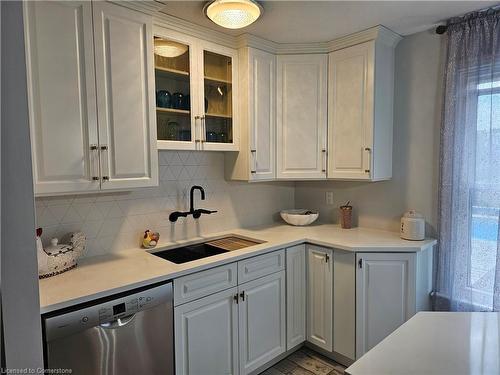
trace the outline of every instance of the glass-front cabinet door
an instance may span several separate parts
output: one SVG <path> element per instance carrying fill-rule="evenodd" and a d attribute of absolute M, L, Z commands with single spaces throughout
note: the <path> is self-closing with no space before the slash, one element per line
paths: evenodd
<path fill-rule="evenodd" d="M 237 98 L 236 94 L 237 88 L 237 67 L 236 56 L 232 50 L 225 50 L 221 47 L 217 48 L 204 48 L 202 57 L 203 75 L 203 92 L 204 114 L 202 120 L 202 148 L 208 150 L 235 150 L 237 146 L 237 138 L 238 136 L 235 125 L 235 113 L 237 109 Z"/>
<path fill-rule="evenodd" d="M 193 88 L 196 79 L 193 75 L 196 70 L 196 58 L 192 59 L 195 52 L 194 43 L 173 33 L 157 32 L 154 38 L 154 50 L 157 128 L 158 149 L 195 149 L 196 112 L 197 104 L 196 92 L 193 96 Z"/>
<path fill-rule="evenodd" d="M 182 150 L 187 149 L 225 151 L 237 151 L 238 147 L 237 108 L 237 51 L 235 50 L 190 37 L 177 32 L 158 27 L 155 29 L 154 48 L 156 104 L 158 149 Z"/>

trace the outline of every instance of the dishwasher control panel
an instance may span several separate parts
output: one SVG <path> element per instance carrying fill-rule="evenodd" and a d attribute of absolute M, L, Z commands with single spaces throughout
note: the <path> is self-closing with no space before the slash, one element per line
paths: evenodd
<path fill-rule="evenodd" d="M 166 303 L 172 303 L 172 283 L 168 283 L 149 289 L 87 307 L 64 313 L 55 316 L 44 318 L 46 339 L 49 341 L 68 336 L 84 330 L 103 325 L 103 329 L 108 329 L 109 325 L 106 324 L 135 314 L 141 311 Z"/>

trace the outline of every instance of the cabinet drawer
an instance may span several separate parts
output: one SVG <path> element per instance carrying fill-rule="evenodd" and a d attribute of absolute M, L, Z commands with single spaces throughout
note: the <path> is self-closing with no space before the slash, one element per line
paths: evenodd
<path fill-rule="evenodd" d="M 238 283 L 240 284 L 272 273 L 280 271 L 284 269 L 285 257 L 284 249 L 248 259 L 238 262 Z"/>
<path fill-rule="evenodd" d="M 237 286 L 237 266 L 235 262 L 230 264 L 199 272 L 193 274 L 178 278 L 174 280 L 174 305 L 176 306 L 232 287 Z"/>

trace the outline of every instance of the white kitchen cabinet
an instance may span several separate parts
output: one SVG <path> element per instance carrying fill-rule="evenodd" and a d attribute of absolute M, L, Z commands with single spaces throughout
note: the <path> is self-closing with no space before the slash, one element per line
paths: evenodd
<path fill-rule="evenodd" d="M 301 244 L 286 249 L 286 291 L 287 341 L 287 351 L 306 341 L 306 298 L 307 292 L 306 259 L 305 245 Z"/>
<path fill-rule="evenodd" d="M 390 179 L 392 175 L 393 111 L 394 79 L 394 47 L 401 37 L 383 28 L 377 39 L 334 51 L 329 54 L 328 103 L 328 178 L 337 179 L 348 179 L 373 181 Z"/>
<path fill-rule="evenodd" d="M 93 2 L 97 94 L 101 177 L 103 190 L 158 186 L 158 159 L 156 143 L 155 109 L 152 40 L 152 18 L 144 14 L 104 2 Z"/>
<path fill-rule="evenodd" d="M 276 125 L 276 55 L 253 48 L 246 47 L 239 50 L 240 104 L 240 153 L 229 153 L 225 154 L 226 170 L 226 177 L 233 180 L 256 181 L 276 179 L 276 163 L 275 159 L 276 151 L 275 139 Z"/>
<path fill-rule="evenodd" d="M 239 286 L 239 348 L 240 374 L 242 375 L 250 373 L 286 351 L 286 329 L 285 322 L 286 318 L 285 291 L 285 270 L 249 282 Z"/>
<path fill-rule="evenodd" d="M 99 177 L 98 158 L 97 152 L 90 152 L 91 145 L 98 145 L 97 114 L 95 98 L 95 77 L 91 3 L 84 1 L 55 1 L 45 2 L 24 2 L 25 31 L 28 89 L 29 113 L 35 193 L 40 194 L 88 191 L 96 191 L 100 189 Z"/>
<path fill-rule="evenodd" d="M 175 344 L 175 354 L 176 374 L 181 375 L 224 374 L 238 374 L 238 319 L 237 288 L 233 288 L 175 307 L 174 312 Z"/>
<path fill-rule="evenodd" d="M 168 57 L 155 53 L 154 57 L 156 92 L 157 96 L 156 105 L 158 144 L 159 149 L 175 150 L 238 151 L 239 147 L 238 68 L 237 50 L 192 37 L 158 26 L 154 31 L 155 37 L 154 42 L 156 47 L 169 48 Z"/>
<path fill-rule="evenodd" d="M 327 163 L 327 71 L 328 59 L 326 55 L 281 55 L 277 57 L 277 178 L 301 180 L 306 179 L 326 179 Z"/>
<path fill-rule="evenodd" d="M 332 325 L 333 317 L 333 250 L 312 245 L 307 245 L 307 341 L 327 351 L 331 352 L 333 348 L 333 329 Z"/>
<path fill-rule="evenodd" d="M 156 149 L 156 126 L 154 115 L 152 52 L 152 18 L 141 13 L 104 2 L 25 2 L 26 49 L 30 119 L 34 172 L 35 194 L 41 195 L 156 186 L 158 182 L 158 163 Z"/>
<path fill-rule="evenodd" d="M 412 316 L 416 313 L 416 253 L 357 253 L 356 287 L 356 357 L 358 358 L 377 344 Z"/>
<path fill-rule="evenodd" d="M 356 359 L 356 349 L 355 345 L 356 339 L 356 287 L 355 283 L 356 275 L 356 254 L 353 252 L 334 249 L 333 280 L 333 351 L 344 358 L 336 358 L 337 361 L 347 364 Z"/>

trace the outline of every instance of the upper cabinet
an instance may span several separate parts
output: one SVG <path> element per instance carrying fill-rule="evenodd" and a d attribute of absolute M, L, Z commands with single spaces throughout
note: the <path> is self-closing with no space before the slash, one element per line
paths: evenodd
<path fill-rule="evenodd" d="M 276 55 L 256 49 L 246 47 L 239 50 L 239 70 L 241 94 L 239 98 L 240 116 L 240 153 L 226 153 L 226 176 L 230 179 L 254 181 L 271 180 L 276 178 L 275 152 L 276 110 Z"/>
<path fill-rule="evenodd" d="M 326 179 L 327 163 L 327 152 L 326 148 L 327 130 L 327 55 L 286 55 L 278 56 L 277 63 L 277 136 L 276 148 L 277 154 L 277 179 Z"/>
<path fill-rule="evenodd" d="M 153 88 L 154 84 L 152 42 L 152 26 L 151 17 L 105 2 L 95 2 L 93 5 L 97 95 L 99 140 L 100 152 L 101 188 L 106 190 L 113 189 L 144 187 L 157 185 L 158 177 L 158 159 L 156 147 L 156 136 Z"/>
<path fill-rule="evenodd" d="M 156 106 L 158 145 L 159 149 L 179 149 L 229 151 L 237 151 L 239 138 L 237 98 L 238 90 L 237 51 L 229 48 L 192 38 L 168 29 L 156 28 L 154 39 L 154 57 L 156 92 Z"/>
<path fill-rule="evenodd" d="M 26 51 L 31 139 L 32 145 L 35 194 L 41 195 L 156 186 L 158 182 L 158 172 L 156 146 L 156 126 L 154 112 L 152 57 L 152 18 L 140 13 L 107 3 L 73 2 L 25 2 Z"/>
<path fill-rule="evenodd" d="M 390 179 L 392 175 L 393 111 L 394 71 L 394 46 L 398 39 L 386 31 L 377 39 L 334 51 L 329 55 L 328 152 L 328 178 L 339 179 L 369 180 L 373 181 Z"/>

